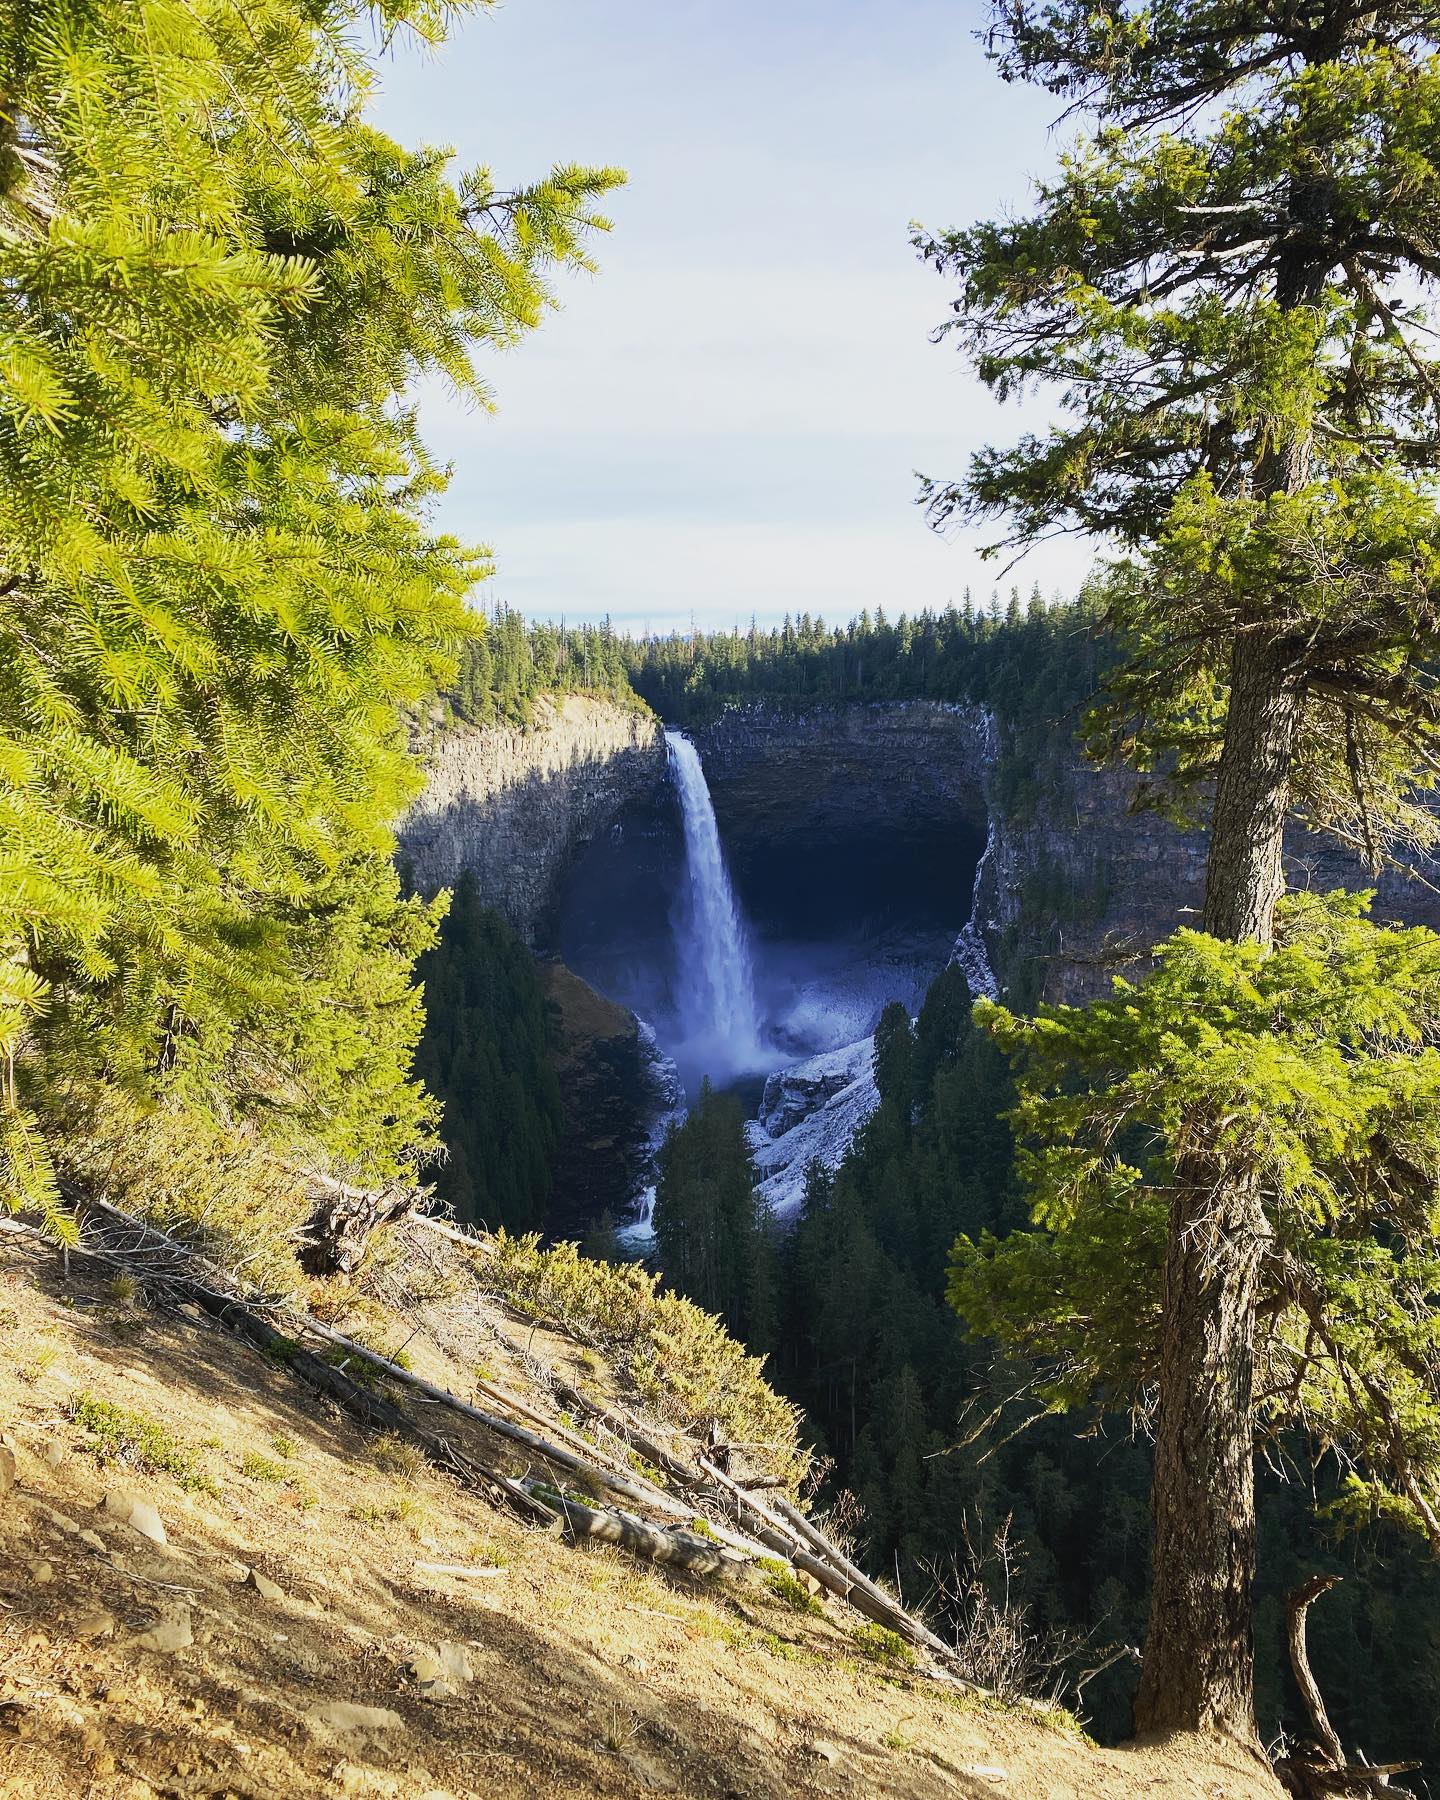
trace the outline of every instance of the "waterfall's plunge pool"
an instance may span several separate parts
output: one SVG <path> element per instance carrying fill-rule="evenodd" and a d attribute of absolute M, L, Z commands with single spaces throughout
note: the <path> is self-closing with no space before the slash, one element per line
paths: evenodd
<path fill-rule="evenodd" d="M 851 812 L 828 801 L 823 828 L 808 819 L 804 776 L 763 806 L 748 808 L 740 826 L 712 806 L 702 760 L 692 743 L 670 733 L 670 780 L 630 807 L 607 835 L 585 849 L 560 896 L 555 946 L 566 963 L 606 995 L 629 1007 L 654 1028 L 661 1051 L 675 1060 L 686 1095 L 694 1097 L 703 1078 L 740 1093 L 753 1114 L 768 1074 L 853 1043 L 871 1033 L 886 1002 L 899 999 L 914 1014 L 969 918 L 976 867 L 985 847 L 984 822 L 969 809 L 891 809 L 862 795 Z"/>

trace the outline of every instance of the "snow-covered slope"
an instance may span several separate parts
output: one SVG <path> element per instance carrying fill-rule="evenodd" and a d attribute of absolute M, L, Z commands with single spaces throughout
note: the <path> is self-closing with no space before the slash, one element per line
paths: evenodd
<path fill-rule="evenodd" d="M 791 1217 L 802 1201 L 806 1168 L 817 1158 L 829 1170 L 838 1167 L 853 1138 L 880 1102 L 873 1075 L 874 1035 L 779 1070 L 767 1079 L 758 1118 L 747 1125 L 747 1136 L 759 1178 L 758 1188 L 778 1218 Z M 984 870 L 994 845 L 994 828 L 976 875 L 971 919 L 957 940 L 951 955 L 966 977 L 972 993 L 996 999 L 999 989 L 989 962 L 983 931 L 977 920 Z"/>
<path fill-rule="evenodd" d="M 747 1124 L 747 1135 L 759 1179 L 758 1188 L 777 1217 L 787 1218 L 797 1210 L 803 1197 L 805 1170 L 814 1159 L 831 1169 L 837 1167 L 853 1137 L 879 1103 L 873 1075 L 874 1035 L 780 1070 L 767 1079 L 758 1119 Z"/>

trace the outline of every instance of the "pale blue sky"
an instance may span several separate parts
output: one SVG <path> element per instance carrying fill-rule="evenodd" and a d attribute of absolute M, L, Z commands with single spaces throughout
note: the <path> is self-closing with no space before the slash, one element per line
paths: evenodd
<path fill-rule="evenodd" d="M 487 163 L 503 185 L 534 177 L 558 160 L 620 164 L 631 178 L 610 207 L 616 229 L 595 244 L 601 272 L 562 284 L 562 309 L 518 349 L 487 365 L 499 412 L 464 413 L 435 391 L 422 401 L 428 438 L 456 468 L 442 523 L 495 549 L 499 571 L 490 593 L 533 617 L 612 618 L 621 626 L 722 625 L 809 610 L 841 623 L 864 606 L 910 611 L 991 589 L 998 570 L 979 561 L 977 537 L 937 540 L 914 504 L 914 469 L 953 474 L 976 443 L 1016 433 L 1019 415 L 991 404 L 952 349 L 927 342 L 946 310 L 947 287 L 913 259 L 906 222 L 951 225 L 1025 205 L 1029 178 L 1051 163 L 1053 100 L 1001 84 L 972 35 L 985 13 L 978 0 L 730 0 L 509 0 L 465 22 L 437 57 L 405 48 L 384 64 L 377 121 L 402 140 L 454 144 L 462 164 Z M 1009 579 L 1073 590 L 1089 560 L 1081 545 L 1037 550 Z"/>

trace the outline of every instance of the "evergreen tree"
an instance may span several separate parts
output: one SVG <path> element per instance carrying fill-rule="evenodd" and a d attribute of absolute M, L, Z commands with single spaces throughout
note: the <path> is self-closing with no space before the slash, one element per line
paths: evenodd
<path fill-rule="evenodd" d="M 481 904 L 473 875 L 466 871 L 458 885 L 438 943 L 421 957 L 418 969 L 425 995 L 425 1026 L 415 1070 L 444 1107 L 441 1135 L 448 1155 L 435 1174 L 436 1189 L 463 1220 L 519 1233 L 545 1228 L 552 1183 L 550 1160 L 560 1139 L 564 1115 L 553 1061 L 554 1029 L 532 956 L 499 914 Z"/>
<path fill-rule="evenodd" d="M 696 1106 L 669 1133 L 660 1153 L 654 1218 L 657 1258 L 667 1280 L 705 1310 L 720 1315 L 731 1330 L 759 1354 L 770 1348 L 775 1332 L 775 1250 L 769 1213 L 754 1188 L 755 1177 L 746 1142 L 744 1110 L 733 1095 L 717 1093 L 705 1080 Z"/>
<path fill-rule="evenodd" d="M 0 342 L 0 827 L 0 1200 L 52 1206 L 54 1131 L 83 1126 L 88 1097 L 101 1082 L 248 1122 L 286 1149 L 367 1178 L 415 1165 L 433 1143 L 434 1108 L 407 1075 L 419 1014 L 405 974 L 440 913 L 401 898 L 389 867 L 390 822 L 416 789 L 400 711 L 432 691 L 474 623 L 463 602 L 485 559 L 425 526 L 423 510 L 442 482 L 400 397 L 425 372 L 484 397 L 471 349 L 511 343 L 540 317 L 546 268 L 576 261 L 611 173 L 561 169 L 538 185 L 503 194 L 482 173 L 449 180 L 444 152 L 405 150 L 364 122 L 370 8 L 357 0 L 94 0 L 14 0 L 0 8 L 0 256 L 6 300 Z M 385 26 L 443 35 L 431 0 L 387 0 Z"/>
<path fill-rule="evenodd" d="M 1434 573 L 1440 526 L 1433 500 L 1439 363 L 1411 293 L 1440 275 L 1426 226 L 1440 197 L 1432 114 L 1440 89 L 1436 20 L 1426 5 L 1268 7 L 1249 0 L 999 2 L 990 41 L 1006 79 L 1034 81 L 1078 103 L 1093 124 L 1027 217 L 916 240 L 922 255 L 963 283 L 952 321 L 981 375 L 1003 399 L 1038 378 L 1061 386 L 1062 423 L 1007 450 L 983 449 L 962 482 L 928 489 L 935 518 L 1008 516 L 1021 543 L 1063 527 L 1105 532 L 1146 553 L 1111 582 L 1111 609 L 1125 655 L 1094 737 L 1162 777 L 1160 799 L 1183 813 L 1209 812 L 1210 838 L 1204 928 L 1216 941 L 1270 947 L 1283 883 L 1282 832 L 1291 810 L 1379 859 L 1389 841 L 1433 842 L 1436 824 L 1413 790 L 1430 784 L 1437 724 L 1430 674 L 1440 642 Z M 1253 1434 L 1255 1305 L 1278 1203 L 1244 1155 L 1218 1162 L 1207 1132 L 1217 1120 L 1200 1099 L 1170 1122 L 1179 1151 L 1171 1164 L 1155 1489 L 1155 1589 L 1136 1722 L 1141 1729 L 1214 1727 L 1253 1736 L 1250 1618 L 1254 1561 Z"/>
<path fill-rule="evenodd" d="M 1376 929 L 1365 920 L 1366 897 L 1286 901 L 1277 950 L 1182 932 L 1161 949 L 1157 976 L 1087 1008 L 1046 1007 L 1031 1021 L 983 1001 L 976 1012 L 1023 1061 L 1022 1102 L 1012 1117 L 1028 1143 L 1021 1161 L 1039 1231 L 958 1241 L 950 1294 L 974 1333 L 998 1336 L 1045 1364 L 1044 1397 L 1055 1406 L 1104 1401 L 1144 1413 L 1164 1372 L 1168 1345 L 1163 1279 L 1176 1166 L 1201 1155 L 1223 1180 L 1243 1178 L 1264 1204 L 1270 1233 L 1255 1272 L 1253 1353 L 1260 1376 L 1254 1421 L 1281 1449 L 1298 1428 L 1336 1455 L 1348 1475 L 1328 1507 L 1336 1522 L 1382 1518 L 1414 1527 L 1440 1553 L 1440 1363 L 1433 1348 L 1440 1267 L 1440 937 L 1425 930 Z"/>

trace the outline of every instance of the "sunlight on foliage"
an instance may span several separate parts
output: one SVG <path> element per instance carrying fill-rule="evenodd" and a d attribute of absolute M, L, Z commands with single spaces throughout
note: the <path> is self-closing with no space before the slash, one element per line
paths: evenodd
<path fill-rule="evenodd" d="M 1440 1359 L 1434 1313 L 1440 1277 L 1440 935 L 1370 924 L 1367 896 L 1295 896 L 1282 907 L 1279 945 L 1272 953 L 1183 930 L 1157 949 L 1158 971 L 1140 987 L 1117 981 L 1113 998 L 1083 1007 L 1044 1007 L 1030 1020 L 983 1000 L 975 1014 L 1015 1060 L 1022 1099 L 1012 1114 L 1035 1231 L 959 1240 L 952 1255 L 950 1297 L 974 1334 L 997 1337 L 1044 1361 L 1048 1402 L 1059 1408 L 1099 1398 L 1109 1405 L 1148 1409 L 1157 1372 L 1165 1239 L 1176 1160 L 1205 1160 L 1219 1179 L 1252 1183 L 1267 1221 L 1258 1306 L 1258 1420 L 1275 1437 L 1301 1424 L 1352 1473 L 1341 1513 L 1353 1517 L 1360 1497 L 1389 1516 L 1401 1512 L 1440 1548 Z"/>
<path fill-rule="evenodd" d="M 763 1380 L 761 1359 L 749 1356 L 717 1320 L 689 1301 L 660 1289 L 660 1278 L 633 1264 L 616 1265 L 584 1259 L 573 1243 L 542 1250 L 538 1234 L 513 1238 L 502 1232 L 487 1240 L 475 1259 L 476 1274 L 489 1291 L 526 1314 L 596 1344 L 612 1356 L 646 1405 L 679 1428 L 703 1431 L 714 1418 L 730 1440 L 747 1444 L 747 1456 L 757 1467 L 792 1489 L 805 1474 L 809 1455 L 798 1441 L 799 1413 Z"/>

